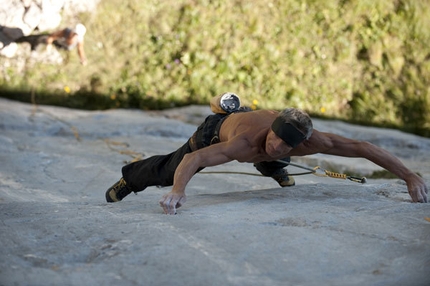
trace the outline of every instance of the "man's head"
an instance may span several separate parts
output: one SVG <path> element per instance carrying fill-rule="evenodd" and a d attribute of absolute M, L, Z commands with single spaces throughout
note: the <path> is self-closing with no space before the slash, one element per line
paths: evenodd
<path fill-rule="evenodd" d="M 272 124 L 271 128 L 275 134 L 279 137 L 290 146 L 294 148 L 298 145 L 303 141 L 311 136 L 313 129 L 313 125 L 311 120 L 308 114 L 298 109 L 292 108 L 287 108 L 280 112 L 278 116 Z"/>

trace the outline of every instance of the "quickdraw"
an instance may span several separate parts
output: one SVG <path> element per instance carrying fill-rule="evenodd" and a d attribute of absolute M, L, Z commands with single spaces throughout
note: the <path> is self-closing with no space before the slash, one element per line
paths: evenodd
<path fill-rule="evenodd" d="M 287 162 L 282 160 L 276 160 L 279 162 L 284 163 L 288 163 L 289 165 L 308 170 L 310 172 L 295 174 L 289 174 L 292 175 L 313 174 L 317 176 L 323 177 L 327 177 L 339 179 L 349 180 L 355 182 L 364 184 L 368 180 L 364 177 L 360 177 L 350 176 L 346 174 L 338 173 L 330 171 L 323 169 L 319 166 L 312 168 L 307 167 L 297 164 L 291 162 Z"/>
<path fill-rule="evenodd" d="M 367 182 L 367 180 L 365 177 L 361 177 L 349 176 L 346 174 L 338 173 L 326 170 L 320 168 L 320 166 L 316 166 L 313 170 L 314 170 L 313 174 L 317 176 L 323 177 L 327 177 L 339 179 L 349 180 L 354 182 L 361 183 L 363 184 Z M 324 172 L 325 173 L 317 173 L 317 170 L 320 170 Z"/>
<path fill-rule="evenodd" d="M 292 166 L 307 170 L 307 172 L 295 173 L 289 173 L 289 175 L 294 176 L 312 174 L 321 177 L 328 177 L 332 178 L 348 180 L 359 183 L 363 184 L 367 182 L 367 179 L 364 177 L 360 177 L 350 176 L 346 174 L 338 173 L 330 171 L 323 169 L 319 166 L 311 168 L 290 162 L 288 162 L 281 160 L 276 161 L 283 163 L 287 163 Z M 232 174 L 249 175 L 256 176 L 264 176 L 260 174 L 246 172 L 228 171 L 202 171 L 199 173 L 206 174 L 227 174 L 225 173 Z"/>

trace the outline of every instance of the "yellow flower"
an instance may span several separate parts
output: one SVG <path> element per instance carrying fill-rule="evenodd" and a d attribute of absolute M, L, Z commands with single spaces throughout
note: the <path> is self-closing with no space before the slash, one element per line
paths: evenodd
<path fill-rule="evenodd" d="M 251 108 L 252 110 L 256 110 L 259 102 L 257 101 L 259 100 L 254 99 L 252 102 Z"/>
<path fill-rule="evenodd" d="M 325 107 L 321 107 L 320 110 L 321 113 L 325 113 L 326 112 L 326 108 Z"/>
<path fill-rule="evenodd" d="M 71 91 L 70 87 L 68 86 L 64 86 L 64 90 L 66 93 L 70 93 Z"/>

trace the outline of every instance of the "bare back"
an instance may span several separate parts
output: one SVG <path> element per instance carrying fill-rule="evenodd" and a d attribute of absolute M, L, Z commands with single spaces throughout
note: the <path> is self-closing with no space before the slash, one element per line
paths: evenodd
<path fill-rule="evenodd" d="M 323 152 L 330 148 L 331 139 L 325 134 L 314 129 L 312 136 L 294 148 L 288 153 L 283 155 L 278 158 L 274 158 L 268 155 L 265 150 L 265 144 L 267 136 L 273 122 L 279 114 L 277 111 L 265 110 L 260 110 L 251 112 L 237 113 L 232 114 L 226 119 L 221 128 L 220 135 L 221 142 L 235 143 L 236 145 L 242 147 L 231 146 L 234 144 L 228 144 L 229 148 L 234 148 L 234 153 L 231 160 L 237 160 L 241 162 L 250 162 L 254 163 L 264 161 L 271 161 L 289 156 L 303 156 Z M 246 141 L 248 145 L 237 143 L 241 141 Z"/>
<path fill-rule="evenodd" d="M 265 144 L 267 135 L 270 130 L 271 125 L 277 116 L 279 112 L 266 110 L 261 110 L 257 111 L 230 114 L 222 125 L 220 132 L 220 140 L 222 145 L 226 145 L 226 149 L 231 149 L 230 154 L 232 160 L 236 160 L 240 162 L 258 162 L 268 160 L 274 160 L 265 153 Z"/>

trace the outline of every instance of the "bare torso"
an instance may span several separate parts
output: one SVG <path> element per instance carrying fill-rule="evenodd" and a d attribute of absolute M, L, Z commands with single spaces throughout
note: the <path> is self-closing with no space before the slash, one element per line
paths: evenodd
<path fill-rule="evenodd" d="M 272 123 L 278 114 L 278 113 L 274 111 L 263 110 L 259 111 L 236 113 L 229 115 L 222 125 L 220 132 L 220 141 L 234 144 L 240 146 L 240 148 L 235 148 L 232 159 L 241 162 L 257 162 L 267 160 L 270 158 L 265 151 L 266 138 Z M 241 144 L 237 142 L 242 142 Z"/>
<path fill-rule="evenodd" d="M 324 139 L 318 131 L 314 130 L 314 134 L 307 140 L 303 142 L 286 154 L 275 157 L 269 156 L 266 151 L 266 141 L 268 133 L 271 129 L 271 125 L 278 115 L 278 112 L 269 110 L 261 110 L 257 111 L 231 114 L 225 121 L 222 126 L 220 132 L 220 138 L 221 142 L 228 142 L 240 145 L 242 148 L 234 148 L 234 153 L 231 159 L 241 162 L 249 162 L 254 163 L 264 161 L 270 161 L 284 158 L 288 156 L 302 156 L 312 154 L 320 151 L 321 145 L 320 143 L 324 143 Z M 245 141 L 247 145 L 240 144 L 239 141 Z M 318 151 L 314 149 L 317 142 Z"/>

